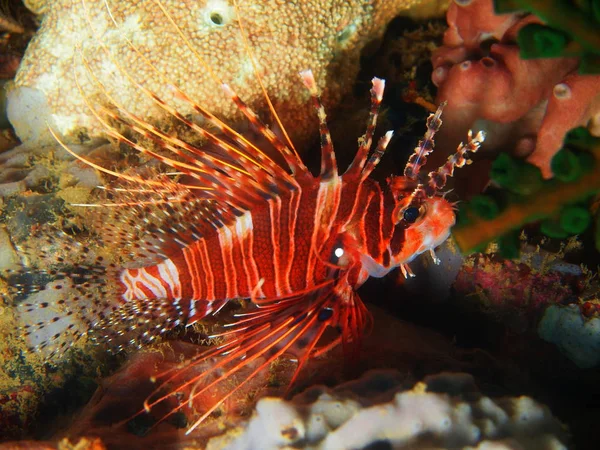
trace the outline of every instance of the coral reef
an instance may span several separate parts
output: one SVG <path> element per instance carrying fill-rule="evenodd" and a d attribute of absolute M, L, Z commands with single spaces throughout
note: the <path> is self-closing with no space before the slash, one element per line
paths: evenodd
<path fill-rule="evenodd" d="M 23 340 L 14 335 L 15 325 L 17 321 L 13 310 L 0 296 L 0 359 L 2 363 L 0 367 L 0 442 L 10 438 L 14 439 L 29 436 L 34 432 L 42 433 L 47 431 L 62 414 L 72 414 L 74 408 L 78 407 L 89 398 L 96 386 L 94 377 L 106 370 L 106 352 L 75 353 L 71 362 L 62 364 L 59 370 L 46 367 L 38 354 L 25 354 L 25 345 Z M 38 418 L 40 414 L 46 418 L 41 423 Z"/>
<path fill-rule="evenodd" d="M 236 107 L 219 88 L 219 81 L 229 83 L 244 100 L 259 111 L 265 111 L 266 107 L 260 85 L 256 81 L 254 63 L 284 125 L 294 124 L 292 135 L 300 143 L 313 136 L 309 131 L 314 124 L 314 115 L 297 75 L 300 70 L 311 68 L 324 91 L 324 97 L 330 105 L 337 104 L 349 90 L 359 69 L 359 55 L 366 44 L 382 36 L 387 23 L 400 12 L 421 3 L 428 7 L 434 0 L 348 1 L 281 2 L 274 0 L 255 2 L 240 2 L 239 12 L 255 61 L 248 55 L 232 3 L 222 0 L 183 3 L 171 1 L 141 3 L 137 1 L 109 2 L 112 18 L 102 0 L 79 2 L 63 0 L 56 2 L 28 2 L 31 8 L 42 15 L 42 26 L 28 48 L 9 95 L 9 117 L 22 142 L 51 142 L 45 122 L 72 140 L 101 134 L 102 128 L 87 107 L 78 87 L 89 99 L 101 100 L 100 92 L 104 89 L 117 96 L 125 109 L 143 117 L 161 118 L 156 106 L 124 73 L 128 74 L 169 103 L 184 107 L 168 84 L 174 83 L 209 110 L 227 119 L 240 117 Z M 193 113 L 188 106 L 180 110 L 184 114 Z M 128 41 L 133 42 L 140 53 L 130 48 Z M 83 67 L 82 58 L 87 61 L 88 69 Z"/>
<path fill-rule="evenodd" d="M 570 273 L 557 261 L 542 270 L 527 260 L 507 261 L 496 255 L 478 255 L 465 259 L 448 247 L 438 253 L 443 264 L 431 268 L 428 260 L 414 270 L 418 277 L 407 281 L 373 280 L 360 296 L 394 311 L 395 318 L 374 308 L 376 327 L 363 343 L 359 359 L 346 366 L 342 347 L 309 361 L 292 394 L 318 383 L 336 388 L 313 387 L 289 400 L 283 391 L 297 364 L 282 358 L 232 397 L 189 436 L 184 431 L 228 385 L 222 385 L 190 404 L 185 401 L 195 385 L 171 392 L 169 383 L 160 390 L 171 393 L 167 401 L 132 419 L 168 370 L 178 368 L 201 349 L 217 320 L 170 334 L 163 343 L 110 360 L 86 346 L 77 346 L 74 365 L 43 366 L 37 355 L 24 353 L 24 342 L 13 337 L 15 319 L 11 307 L 0 298 L 0 442 L 7 438 L 43 439 L 0 444 L 0 450 L 25 448 L 71 450 L 115 448 L 261 448 L 475 448 L 565 449 L 569 443 L 565 429 L 541 403 L 547 403 L 580 443 L 591 436 L 598 418 L 597 372 L 600 344 L 600 301 L 579 295 L 582 272 Z M 172 104 L 183 106 L 170 89 L 129 47 L 125 39 L 131 39 L 163 74 L 225 119 L 236 119 L 233 108 L 154 1 L 108 1 L 119 26 L 114 26 L 102 1 L 30 0 L 26 4 L 43 19 L 43 28 L 32 44 L 11 92 L 13 121 L 26 146 L 10 151 L 0 150 L 0 271 L 18 267 L 19 258 L 12 244 L 25 242 L 32 250 L 49 248 L 37 232 L 54 227 L 77 234 L 94 255 L 104 252 L 88 225 L 94 220 L 88 210 L 68 205 L 98 201 L 93 187 L 107 184 L 101 174 L 57 151 L 57 145 L 36 146 L 49 140 L 45 120 L 71 140 L 71 149 L 119 172 L 148 163 L 133 152 L 107 144 L 89 153 L 101 130 L 79 93 L 75 78 L 94 105 L 103 105 L 103 97 L 93 75 L 130 110 L 170 129 L 140 90 L 120 72 L 120 67 Z M 600 146 L 586 131 L 567 136 L 566 148 L 555 156 L 557 171 L 550 163 L 568 128 L 590 121 L 590 133 L 598 135 L 598 77 L 581 76 L 582 69 L 593 68 L 594 56 L 586 51 L 552 60 L 521 60 L 525 45 L 519 31 L 542 20 L 514 12 L 493 16 L 491 1 L 455 1 L 450 10 L 444 47 L 434 57 L 440 99 L 449 99 L 439 137 L 452 152 L 467 126 L 487 128 L 489 151 L 511 149 L 492 164 L 493 189 L 460 206 L 462 214 L 454 236 L 463 251 L 479 250 L 500 236 L 504 256 L 516 256 L 520 228 L 527 222 L 543 220 L 542 230 L 560 239 L 579 232 L 600 219 L 600 209 L 591 197 L 598 192 Z M 265 2 L 239 2 L 243 25 L 276 108 L 301 144 L 312 135 L 306 131 L 315 118 L 295 72 L 310 65 L 325 90 L 325 101 L 338 104 L 353 83 L 366 43 L 383 35 L 385 25 L 403 8 L 416 3 L 425 11 L 435 0 Z M 229 1 L 204 0 L 193 15 L 171 0 L 162 2 L 211 69 L 263 114 L 266 108 Z M 389 39 L 381 51 L 386 59 L 403 58 L 386 75 L 390 93 L 405 102 L 431 100 L 429 87 L 416 84 L 428 70 L 421 62 L 440 34 L 441 21 L 417 30 L 403 30 L 402 39 Z M 409 320 L 445 332 L 444 336 L 396 318 L 404 316 L 409 297 L 415 298 L 420 316 Z M 388 96 L 388 119 L 401 135 L 408 111 L 399 116 Z M 465 343 L 464 335 L 473 327 L 489 328 L 487 338 Z M 337 125 L 352 150 L 357 143 L 348 121 Z M 446 370 L 473 373 L 483 393 L 477 391 L 469 374 L 428 376 Z M 401 372 L 373 373 L 347 384 L 366 370 L 391 367 Z M 61 248 L 63 259 L 78 262 L 78 249 Z M 51 326 L 31 338 L 33 343 L 45 340 L 54 332 Z M 34 263 L 44 268 L 49 259 L 31 252 Z M 186 374 L 191 377 L 215 363 L 207 361 Z M 464 314 L 473 304 L 486 311 L 479 316 Z M 109 46 L 114 57 L 105 53 L 99 42 Z M 11 71 L 15 61 L 9 58 L 3 62 Z M 479 192 L 476 183 L 469 179 L 471 192 Z M 125 357 L 129 361 L 107 377 Z M 537 168 L 520 160 L 527 155 Z M 595 231 L 600 249 L 600 225 Z M 90 73 L 80 62 L 86 57 Z M 183 408 L 165 418 L 179 404 Z M 507 328 L 497 333 L 498 322 Z"/>
<path fill-rule="evenodd" d="M 474 0 L 470 2 L 453 2 L 447 14 L 449 28 L 444 37 L 444 45 L 432 55 L 434 70 L 431 78 L 438 87 L 437 101 L 449 101 L 445 113 L 446 131 L 442 130 L 440 135 L 452 145 L 456 144 L 466 129 L 473 128 L 476 121 L 488 131 L 486 150 L 511 148 L 520 156 L 527 156 L 529 161 L 540 168 L 545 179 L 552 176 L 550 164 L 552 158 L 561 147 L 565 135 L 570 129 L 592 122 L 592 131 L 597 134 L 600 120 L 600 75 L 581 75 L 577 70 L 581 60 L 572 55 L 549 59 L 522 59 L 517 39 L 520 30 L 543 22 L 535 16 L 515 13 L 498 15 L 494 13 L 492 0 Z"/>
<path fill-rule="evenodd" d="M 523 252 L 518 261 L 504 260 L 497 254 L 474 254 L 467 258 L 466 263 L 461 269 L 453 286 L 456 293 L 461 296 L 462 307 L 481 312 L 493 322 L 502 325 L 508 335 L 516 336 L 538 349 L 538 353 L 546 352 L 537 342 L 540 338 L 554 345 L 570 360 L 581 368 L 591 368 L 600 366 L 600 306 L 598 302 L 599 287 L 594 272 L 583 266 L 565 262 L 565 257 L 581 250 L 581 245 L 573 238 L 555 254 L 536 246 L 523 245 Z"/>
<path fill-rule="evenodd" d="M 577 286 L 586 279 L 578 266 L 565 270 L 565 264 L 555 255 L 543 257 L 540 250 L 525 252 L 519 261 L 504 260 L 496 254 L 475 254 L 469 257 L 456 278 L 453 288 L 458 292 L 476 299 L 484 309 L 504 321 L 516 333 L 535 325 L 536 318 L 548 305 L 569 303 L 578 297 Z M 540 264 L 535 264 L 530 260 L 534 259 L 548 259 Z M 579 269 L 578 273 L 573 269 Z"/>
<path fill-rule="evenodd" d="M 320 450 L 358 448 L 422 449 L 437 448 L 475 448 L 555 450 L 568 448 L 565 432 L 559 421 L 552 416 L 548 408 L 527 397 L 494 399 L 478 394 L 471 375 L 446 373 L 428 377 L 409 390 L 405 390 L 397 375 L 387 372 L 372 372 L 355 381 L 331 389 L 315 387 L 287 402 L 276 398 L 262 398 L 257 404 L 255 412 L 247 423 L 223 436 L 209 440 L 208 450 L 228 449 L 233 450 L 300 448 Z M 392 401 L 381 399 L 394 393 Z"/>
<path fill-rule="evenodd" d="M 64 230 L 84 228 L 89 211 L 80 208 L 78 213 L 65 202 L 85 202 L 93 187 L 100 183 L 96 173 L 71 161 L 55 159 L 50 154 L 32 161 L 22 158 L 23 169 L 3 167 L 0 173 L 0 222 L 0 268 L 3 278 L 0 284 L 0 394 L 0 440 L 30 436 L 35 433 L 40 433 L 62 414 L 70 414 L 72 406 L 79 407 L 95 390 L 94 377 L 108 370 L 109 366 L 114 363 L 104 350 L 87 348 L 83 353 L 80 347 L 72 353 L 72 359 L 57 366 L 47 366 L 39 353 L 26 352 L 26 344 L 20 333 L 13 298 L 7 297 L 7 280 L 13 271 L 22 269 L 22 264 L 28 263 L 35 267 L 47 267 L 51 264 L 47 258 L 49 254 L 64 251 L 66 246 L 47 241 L 51 235 L 54 239 L 58 233 L 57 228 Z M 82 255 L 74 246 L 65 256 L 71 261 L 78 261 Z M 2 157 L 18 160 L 24 154 L 10 150 L 2 153 Z M 46 417 L 41 423 L 37 419 L 39 415 Z M 97 244 L 91 243 L 91 247 L 95 252 Z M 36 165 L 31 171 L 30 165 Z"/>
<path fill-rule="evenodd" d="M 0 129 L 4 130 L 10 127 L 7 116 L 6 109 L 6 92 L 5 88 L 7 81 L 13 79 L 19 66 L 26 47 L 35 29 L 35 24 L 31 12 L 27 11 L 22 4 L 15 2 L 4 2 L 0 7 Z M 4 142 L 0 137 L 0 153 L 4 148 Z"/>

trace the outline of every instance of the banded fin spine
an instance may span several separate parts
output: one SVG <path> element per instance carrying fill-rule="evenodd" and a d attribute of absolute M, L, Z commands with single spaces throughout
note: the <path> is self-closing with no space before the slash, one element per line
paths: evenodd
<path fill-rule="evenodd" d="M 232 145 L 187 119 L 132 77 L 118 62 L 102 42 L 98 39 L 104 51 L 123 75 L 161 108 L 221 149 L 227 155 L 234 156 L 242 162 L 248 160 L 263 170 L 270 171 L 273 177 L 270 181 L 284 180 L 289 183 L 294 184 L 294 179 L 259 148 L 192 99 L 178 87 L 170 82 L 139 50 L 127 36 L 122 37 L 128 45 L 164 83 L 174 90 L 177 98 L 187 103 L 200 115 L 236 144 Z M 213 80 L 224 89 L 236 104 L 241 105 L 240 109 L 274 147 L 284 159 L 295 176 L 308 172 L 302 161 L 299 157 L 276 112 L 257 71 L 256 74 L 265 98 L 273 115 L 285 137 L 287 145 L 281 142 L 272 131 L 267 128 L 253 111 L 244 104 L 223 81 L 213 71 L 210 66 L 191 44 L 189 40 L 162 3 L 158 0 L 153 1 L 157 5 L 179 35 L 187 47 Z M 244 45 L 253 65 L 256 71 L 256 62 L 243 31 L 243 26 L 240 21 L 240 26 Z M 106 0 L 105 7 L 110 18 L 115 26 L 119 26 Z M 94 26 L 88 16 L 88 23 L 93 31 Z M 237 11 L 237 2 L 233 2 Z M 123 108 L 119 110 L 126 112 Z M 101 90 L 106 93 L 106 89 Z"/>
<path fill-rule="evenodd" d="M 342 342 L 349 348 L 358 342 L 365 329 L 369 327 L 370 315 L 355 292 L 350 292 L 351 297 L 342 298 L 338 295 L 348 295 L 347 291 L 340 291 L 329 281 L 311 292 L 300 295 L 268 300 L 257 299 L 256 304 L 248 311 L 238 315 L 238 320 L 224 331 L 209 337 L 225 339 L 218 347 L 206 351 L 186 362 L 184 366 L 169 370 L 156 376 L 157 388 L 147 399 L 143 410 L 138 413 L 149 412 L 170 398 L 174 392 L 189 392 L 188 398 L 161 418 L 159 422 L 187 406 L 193 409 L 194 401 L 238 373 L 244 370 L 244 379 L 225 394 L 218 397 L 187 430 L 187 435 L 254 377 L 267 368 L 280 357 L 292 354 L 297 363 L 290 385 L 294 382 L 309 358 L 327 351 Z M 337 326 L 341 328 L 341 335 L 332 341 L 318 346 L 327 328 Z M 193 369 L 215 357 L 219 357 L 212 366 L 198 374 Z M 339 303 L 345 303 L 345 308 L 338 308 Z"/>
<path fill-rule="evenodd" d="M 405 166 L 404 176 L 412 180 L 417 180 L 420 170 L 427 163 L 427 157 L 433 150 L 435 145 L 434 136 L 440 128 L 442 124 L 441 116 L 446 103 L 447 102 L 442 102 L 438 107 L 436 111 L 428 116 L 426 123 L 427 129 L 423 139 L 418 143 Z"/>
<path fill-rule="evenodd" d="M 370 91 L 371 99 L 371 104 L 369 114 L 369 118 L 367 122 L 367 128 L 365 133 L 359 140 L 359 148 L 352 162 L 344 174 L 345 178 L 354 178 L 360 176 L 368 157 L 372 144 L 373 135 L 374 133 L 385 88 L 385 80 L 377 78 L 372 78 L 372 87 Z"/>
<path fill-rule="evenodd" d="M 455 168 L 460 168 L 471 163 L 471 161 L 468 157 L 469 153 L 474 153 L 478 151 L 486 136 L 485 131 L 479 131 L 474 137 L 472 130 L 468 130 L 468 140 L 466 144 L 460 143 L 455 153 L 449 156 L 445 164 L 436 170 L 429 173 L 428 178 L 427 194 L 430 196 L 434 195 L 445 187 L 448 177 L 453 176 Z"/>
<path fill-rule="evenodd" d="M 310 93 L 313 103 L 314 109 L 316 110 L 319 121 L 319 126 L 321 153 L 321 166 L 320 175 L 321 179 L 328 179 L 338 177 L 338 171 L 336 159 L 327 122 L 327 118 L 324 106 L 321 101 L 320 94 L 312 72 L 310 69 L 299 72 L 303 83 Z"/>

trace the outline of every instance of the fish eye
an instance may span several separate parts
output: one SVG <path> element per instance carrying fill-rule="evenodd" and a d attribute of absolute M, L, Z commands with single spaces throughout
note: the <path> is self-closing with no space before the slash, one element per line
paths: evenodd
<path fill-rule="evenodd" d="M 405 209 L 403 214 L 403 218 L 405 222 L 409 223 L 413 223 L 418 219 L 420 215 L 420 209 L 416 207 L 412 206 Z"/>

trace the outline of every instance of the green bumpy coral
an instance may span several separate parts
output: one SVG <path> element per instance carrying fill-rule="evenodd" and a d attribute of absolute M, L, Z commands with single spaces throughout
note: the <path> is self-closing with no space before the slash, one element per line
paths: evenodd
<path fill-rule="evenodd" d="M 522 226 L 528 223 L 541 221 L 541 230 L 550 237 L 563 238 L 584 232 L 592 223 L 593 218 L 589 208 L 594 195 L 600 193 L 600 138 L 592 137 L 586 128 L 582 127 L 570 131 L 565 138 L 564 146 L 553 158 L 552 167 L 555 177 L 550 180 L 543 180 L 538 168 L 523 161 L 515 159 L 506 154 L 502 154 L 494 161 L 491 171 L 491 178 L 502 189 L 486 194 L 477 196 L 461 207 L 457 223 L 452 233 L 461 251 L 468 253 L 483 250 L 489 242 L 498 241 L 502 253 L 507 257 L 513 258 L 518 255 L 518 233 Z M 597 239 L 596 245 L 600 249 L 600 239 Z"/>
<path fill-rule="evenodd" d="M 600 74 L 600 7 L 600 0 L 583 0 L 576 2 L 565 0 L 494 0 L 495 11 L 499 14 L 526 11 L 534 14 L 544 21 L 546 25 L 536 24 L 529 24 L 521 29 L 517 38 L 521 53 L 521 59 L 563 57 L 580 57 L 579 74 Z"/>

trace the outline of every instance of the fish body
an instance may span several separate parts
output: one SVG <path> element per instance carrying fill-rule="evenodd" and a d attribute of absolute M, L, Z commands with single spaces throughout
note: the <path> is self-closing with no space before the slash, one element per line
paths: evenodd
<path fill-rule="evenodd" d="M 430 251 L 446 240 L 455 221 L 454 206 L 442 196 L 447 177 L 468 162 L 468 153 L 477 151 L 484 139 L 483 133 L 471 134 L 443 166 L 424 177 L 420 172 L 434 146 L 434 135 L 441 125 L 442 104 L 428 119 L 426 133 L 410 158 L 402 175 L 392 176 L 383 187 L 369 176 L 382 158 L 393 134 L 390 130 L 373 146 L 373 137 L 385 82 L 374 77 L 369 118 L 352 164 L 340 175 L 323 105 L 311 71 L 300 72 L 300 78 L 308 90 L 319 119 L 322 169 L 316 177 L 306 168 L 286 134 L 281 139 L 223 82 L 223 90 L 279 157 L 275 158 L 227 125 L 173 85 L 174 94 L 210 123 L 217 132 L 199 126 L 139 84 L 140 93 L 149 97 L 161 109 L 219 151 L 207 152 L 163 131 L 121 107 L 118 99 L 105 92 L 112 109 L 87 104 L 111 137 L 187 177 L 189 183 L 167 176 L 155 178 L 111 171 L 73 152 L 54 131 L 54 136 L 67 152 L 87 165 L 115 177 L 123 185 L 111 191 L 124 194 L 124 201 L 94 206 L 117 207 L 116 224 L 104 223 L 98 234 L 113 237 L 118 245 L 133 248 L 134 261 L 125 268 L 99 261 L 94 265 L 51 272 L 64 282 L 54 286 L 60 300 L 22 303 L 23 319 L 41 309 L 53 308 L 58 312 L 46 322 L 36 320 L 24 327 L 26 336 L 34 337 L 50 323 L 58 329 L 33 347 L 37 349 L 51 348 L 61 353 L 83 335 L 113 343 L 125 336 L 138 335 L 117 348 L 138 342 L 145 343 L 178 325 L 190 325 L 219 310 L 232 299 L 248 298 L 251 305 L 221 332 L 222 343 L 187 362 L 184 367 L 160 381 L 145 405 L 145 411 L 164 401 L 173 392 L 194 386 L 188 403 L 242 370 L 251 370 L 246 380 L 213 402 L 187 431 L 191 431 L 257 373 L 285 354 L 293 354 L 297 363 L 296 376 L 310 357 L 340 343 L 354 348 L 371 322 L 370 315 L 356 291 L 370 276 L 382 277 L 398 266 L 406 276 L 412 276 L 408 263 L 421 253 Z M 124 134 L 114 122 L 155 144 L 156 149 Z M 213 357 L 219 361 L 209 370 L 199 374 L 191 369 Z M 327 329 L 339 330 L 339 336 L 325 346 L 320 342 Z M 82 306 L 95 285 L 101 298 Z M 74 314 L 83 317 L 78 326 L 72 322 Z M 150 218 L 160 216 L 159 225 Z"/>
<path fill-rule="evenodd" d="M 297 189 L 278 195 L 231 219 L 185 247 L 176 249 L 160 263 L 151 266 L 124 270 L 119 277 L 123 287 L 123 301 L 166 298 L 175 302 L 180 309 L 181 321 L 189 325 L 213 312 L 227 300 L 243 298 L 283 298 L 298 292 L 311 291 L 336 275 L 354 291 L 370 276 L 383 277 L 393 269 L 412 260 L 419 254 L 434 248 L 445 240 L 454 221 L 453 205 L 441 197 L 427 200 L 427 213 L 410 224 L 395 220 L 394 214 L 398 207 L 398 198 L 407 198 L 411 192 L 394 192 L 369 179 L 359 182 L 343 175 L 323 181 L 315 179 L 299 184 Z"/>

